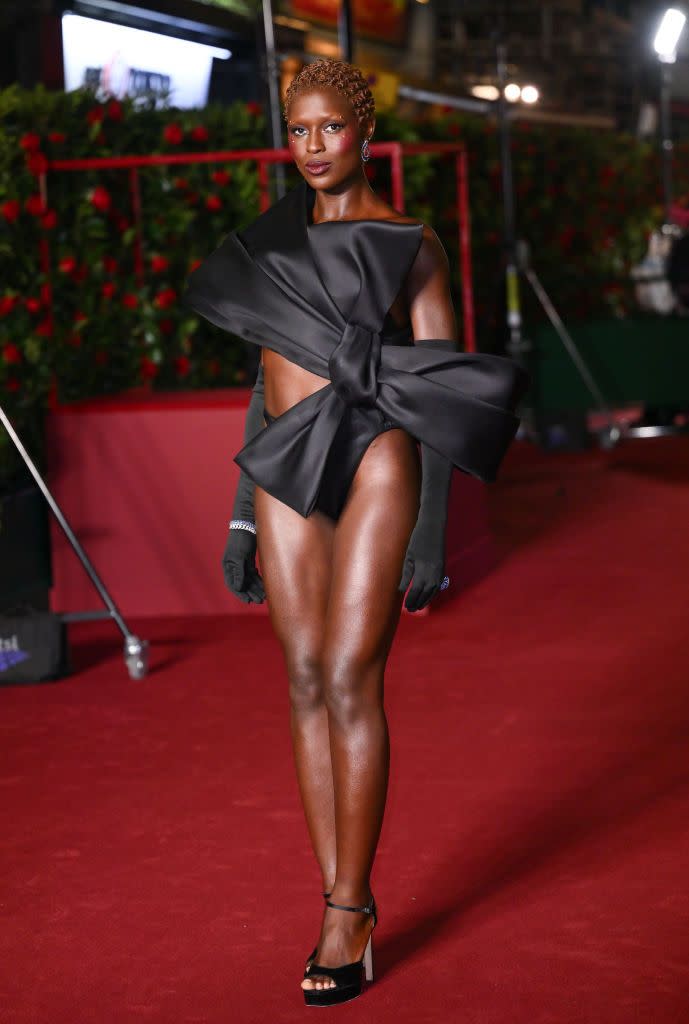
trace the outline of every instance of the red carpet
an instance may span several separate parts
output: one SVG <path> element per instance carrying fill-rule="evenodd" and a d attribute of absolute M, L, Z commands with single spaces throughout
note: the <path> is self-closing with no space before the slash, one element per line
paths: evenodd
<path fill-rule="evenodd" d="M 385 693 L 393 747 L 389 801 L 373 881 L 381 918 L 373 939 L 376 980 L 360 999 L 328 1012 L 340 1019 L 417 1024 L 446 1021 L 488 1024 L 685 1024 L 689 1017 L 689 732 L 687 607 L 689 603 L 689 439 L 627 442 L 611 454 L 546 455 L 516 443 L 489 495 L 502 558 L 497 571 L 432 617 L 403 617 L 389 665 Z M 151 1024 L 287 1024 L 319 1013 L 304 1006 L 299 981 L 321 917 L 320 879 L 308 845 L 290 756 L 286 681 L 280 654 L 266 618 L 229 616 L 225 619 L 135 623 L 152 642 L 152 673 L 140 683 L 127 679 L 115 628 L 101 624 L 72 628 L 77 674 L 56 684 L 0 689 L 2 760 L 0 1019 L 16 1024 L 144 1021 Z"/>

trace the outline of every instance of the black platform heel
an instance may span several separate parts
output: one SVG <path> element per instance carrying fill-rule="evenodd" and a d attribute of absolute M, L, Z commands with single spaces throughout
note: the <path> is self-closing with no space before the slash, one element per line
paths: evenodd
<path fill-rule="evenodd" d="M 372 928 L 362 959 L 339 967 L 328 967 L 313 960 L 305 973 L 305 978 L 311 974 L 328 976 L 337 983 L 334 987 L 319 989 L 303 989 L 306 1005 L 326 1006 L 343 1003 L 359 996 L 362 991 L 364 975 L 368 983 L 373 980 Z M 373 928 L 377 923 L 377 912 L 374 898 L 372 894 L 369 903 L 365 906 L 351 906 L 336 904 L 327 899 L 328 906 L 352 912 L 365 912 L 373 915 Z"/>
<path fill-rule="evenodd" d="M 312 962 L 315 958 L 317 951 L 317 943 L 312 952 L 307 959 L 305 966 L 304 975 L 306 977 Z M 330 892 L 324 892 L 323 897 L 327 899 L 331 894 Z"/>

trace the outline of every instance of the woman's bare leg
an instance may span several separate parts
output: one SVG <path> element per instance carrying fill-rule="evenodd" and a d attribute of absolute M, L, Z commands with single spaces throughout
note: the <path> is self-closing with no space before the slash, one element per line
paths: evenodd
<path fill-rule="evenodd" d="M 332 554 L 332 578 L 322 652 L 325 701 L 328 713 L 334 791 L 337 846 L 337 873 L 331 900 L 339 904 L 364 905 L 369 901 L 370 876 L 383 818 L 389 771 L 389 736 L 383 704 L 384 669 L 401 612 L 403 596 L 397 589 L 409 540 L 418 515 L 421 471 L 417 445 L 404 431 L 394 429 L 380 435 L 369 447 L 357 471 L 344 511 L 335 529 Z M 333 967 L 361 959 L 372 927 L 372 916 L 325 907 L 317 958 L 318 963 Z M 304 988 L 330 987 L 335 984 L 328 976 L 312 974 L 301 982 Z"/>
<path fill-rule="evenodd" d="M 290 725 L 298 785 L 311 841 L 321 872 L 324 891 L 329 891 L 334 883 L 336 866 L 334 799 L 327 712 L 324 700 L 321 656 L 330 584 L 334 523 L 317 511 L 305 518 L 257 486 L 255 490 L 255 510 L 260 571 L 264 582 L 271 622 L 284 653 L 290 685 Z"/>

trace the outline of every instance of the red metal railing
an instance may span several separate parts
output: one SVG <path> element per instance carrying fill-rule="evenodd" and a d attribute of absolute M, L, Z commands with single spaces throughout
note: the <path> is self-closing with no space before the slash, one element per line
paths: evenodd
<path fill-rule="evenodd" d="M 139 172 L 141 168 L 184 164 L 225 163 L 250 160 L 256 160 L 260 194 L 260 210 L 265 211 L 271 203 L 267 165 L 292 162 L 292 156 L 287 148 L 275 149 L 253 149 L 191 153 L 64 160 L 51 161 L 47 171 L 39 176 L 39 186 L 44 208 L 48 209 L 48 174 L 52 172 L 68 172 L 94 170 L 120 170 L 129 172 L 129 189 L 132 218 L 135 274 L 139 280 L 143 277 L 144 269 L 143 257 L 144 215 L 141 202 Z M 370 145 L 371 157 L 384 157 L 390 160 L 392 190 L 391 205 L 401 212 L 405 212 L 403 156 L 420 155 L 455 156 L 456 195 L 464 347 L 466 351 L 476 351 L 471 254 L 467 156 L 463 143 L 416 143 L 383 142 Z M 50 287 L 51 258 L 48 239 L 44 236 L 41 243 L 41 264 L 47 280 L 46 297 L 48 306 L 47 317 L 52 321 L 52 291 Z"/>

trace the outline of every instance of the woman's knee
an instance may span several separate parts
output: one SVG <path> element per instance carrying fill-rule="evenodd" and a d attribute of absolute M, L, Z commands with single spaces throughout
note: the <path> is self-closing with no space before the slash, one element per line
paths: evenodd
<path fill-rule="evenodd" d="M 382 706 L 382 668 L 378 663 L 359 657 L 351 657 L 340 653 L 334 658 L 325 657 L 323 665 L 323 698 L 331 718 L 344 726 L 354 724 L 359 718 Z"/>
<path fill-rule="evenodd" d="M 307 711 L 315 709 L 323 703 L 324 697 L 323 672 L 320 657 L 314 652 L 301 652 L 288 658 L 287 665 L 288 671 L 290 704 L 295 711 Z"/>

